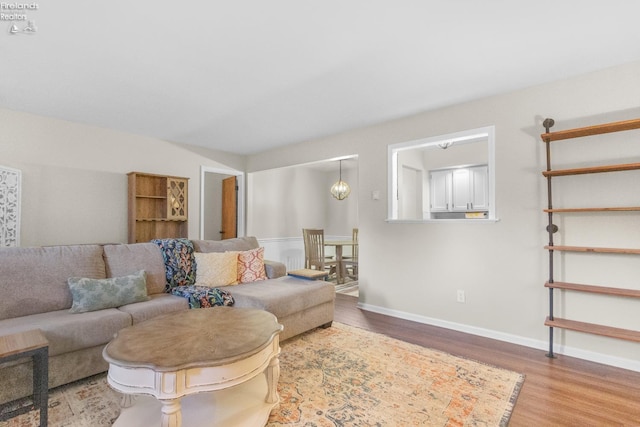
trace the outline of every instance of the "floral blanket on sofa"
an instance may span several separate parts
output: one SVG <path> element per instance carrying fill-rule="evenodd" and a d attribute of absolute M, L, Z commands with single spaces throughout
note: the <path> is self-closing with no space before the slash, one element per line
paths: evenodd
<path fill-rule="evenodd" d="M 165 292 L 182 297 L 187 298 L 190 308 L 202 308 L 216 306 L 230 306 L 234 304 L 234 300 L 231 294 L 227 291 L 216 288 L 195 285 L 197 271 L 196 268 L 193 243 L 187 239 L 155 239 L 151 241 L 158 245 L 162 254 L 165 266 L 166 281 Z"/>

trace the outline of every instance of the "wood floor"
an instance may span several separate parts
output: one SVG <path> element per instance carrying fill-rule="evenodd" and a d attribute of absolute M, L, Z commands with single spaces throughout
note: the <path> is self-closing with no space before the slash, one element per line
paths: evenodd
<path fill-rule="evenodd" d="M 416 344 L 523 373 L 526 377 L 510 421 L 510 426 L 640 426 L 640 373 L 559 355 L 556 359 L 545 358 L 544 351 L 387 316 L 358 309 L 356 297 L 336 293 L 336 306 L 335 321 L 373 331 Z"/>

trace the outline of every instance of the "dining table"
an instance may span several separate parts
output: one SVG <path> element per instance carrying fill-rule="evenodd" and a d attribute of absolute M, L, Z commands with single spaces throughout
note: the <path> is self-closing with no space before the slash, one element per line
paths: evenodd
<path fill-rule="evenodd" d="M 336 284 L 342 284 L 347 276 L 346 266 L 343 257 L 343 247 L 347 246 L 354 247 L 358 245 L 358 242 L 353 240 L 324 240 L 324 247 L 335 247 L 336 265 Z"/>

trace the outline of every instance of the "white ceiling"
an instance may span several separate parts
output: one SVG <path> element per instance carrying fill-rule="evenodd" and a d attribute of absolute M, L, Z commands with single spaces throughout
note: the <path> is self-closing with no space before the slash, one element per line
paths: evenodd
<path fill-rule="evenodd" d="M 0 107 L 135 133 L 174 142 L 198 145 L 241 154 L 255 153 L 277 146 L 313 139 L 423 111 L 559 79 L 640 59 L 640 2 L 631 0 L 543 0 L 537 1 L 481 0 L 230 0 L 226 1 L 76 0 L 38 1 L 17 4 L 37 4 L 38 10 L 24 12 L 37 26 L 36 34 L 9 34 L 10 22 L 0 20 Z M 27 23 L 19 20 L 16 26 L 21 30 Z"/>

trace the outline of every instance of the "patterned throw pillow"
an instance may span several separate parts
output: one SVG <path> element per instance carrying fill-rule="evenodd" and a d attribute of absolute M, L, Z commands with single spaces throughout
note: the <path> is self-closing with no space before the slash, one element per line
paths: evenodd
<path fill-rule="evenodd" d="M 238 253 L 238 283 L 245 283 L 263 280 L 266 280 L 266 276 L 264 262 L 264 247 L 241 252 Z"/>
<path fill-rule="evenodd" d="M 238 274 L 238 269 L 237 252 L 211 253 L 203 253 L 195 252 L 196 272 L 196 286 L 214 287 L 219 286 L 224 286 L 237 284 Z"/>
<path fill-rule="evenodd" d="M 146 273 L 143 269 L 133 274 L 125 276 L 105 279 L 97 279 L 73 277 L 68 279 L 68 283 L 73 299 L 73 303 L 69 313 L 79 313 L 99 310 L 108 308 L 119 307 L 128 304 L 148 300 L 146 284 Z"/>

